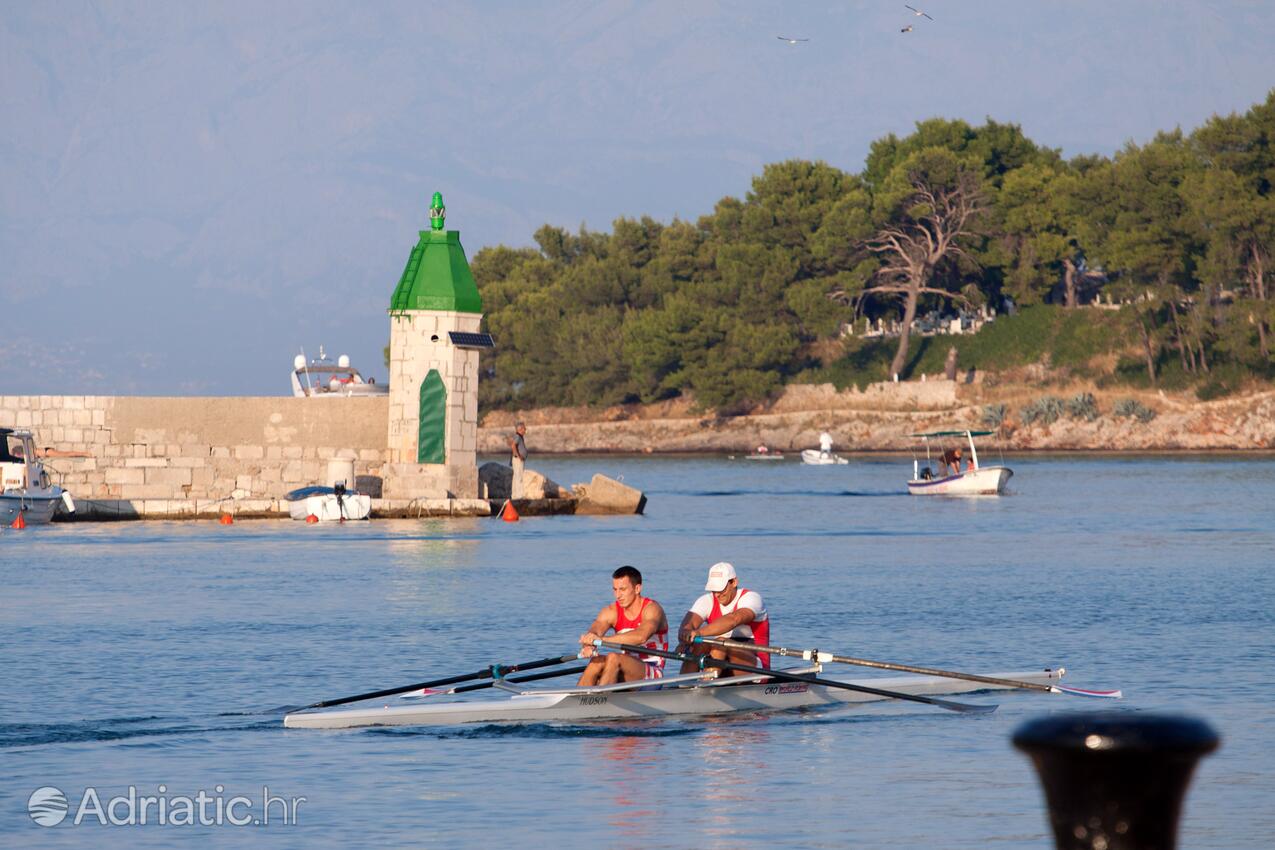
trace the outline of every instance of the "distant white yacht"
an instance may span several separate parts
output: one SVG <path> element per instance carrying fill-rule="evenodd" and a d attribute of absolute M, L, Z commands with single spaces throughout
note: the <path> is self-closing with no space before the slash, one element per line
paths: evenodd
<path fill-rule="evenodd" d="M 359 371 L 351 366 L 348 355 L 340 355 L 335 364 L 327 358 L 321 345 L 318 357 L 307 362 L 303 351 L 294 358 L 294 367 L 291 377 L 293 397 L 343 397 L 388 395 L 389 383 L 377 383 L 374 378 L 364 378 Z"/>

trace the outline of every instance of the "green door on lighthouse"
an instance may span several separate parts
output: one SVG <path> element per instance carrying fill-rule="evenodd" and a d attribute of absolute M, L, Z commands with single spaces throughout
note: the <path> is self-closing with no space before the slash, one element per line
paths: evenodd
<path fill-rule="evenodd" d="M 419 394 L 418 463 L 427 464 L 443 464 L 445 460 L 445 425 L 446 391 L 442 378 L 437 370 L 431 370 L 421 384 Z"/>

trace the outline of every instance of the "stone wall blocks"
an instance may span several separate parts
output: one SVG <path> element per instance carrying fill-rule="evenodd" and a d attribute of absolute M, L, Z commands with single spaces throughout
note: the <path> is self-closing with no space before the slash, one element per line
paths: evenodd
<path fill-rule="evenodd" d="M 104 482 L 109 485 L 141 485 L 145 479 L 145 469 L 118 468 L 105 469 Z"/>
<path fill-rule="evenodd" d="M 192 481 L 191 470 L 187 468 L 147 468 L 145 472 L 145 484 L 161 484 L 173 487 L 189 486 Z"/>
<path fill-rule="evenodd" d="M 234 448 L 233 456 L 237 459 L 246 460 L 259 460 L 264 458 L 265 454 L 264 447 L 260 445 L 239 445 Z"/>
<path fill-rule="evenodd" d="M 157 458 L 136 457 L 124 459 L 122 465 L 127 468 L 162 468 L 167 467 L 169 463 L 167 458 Z"/>

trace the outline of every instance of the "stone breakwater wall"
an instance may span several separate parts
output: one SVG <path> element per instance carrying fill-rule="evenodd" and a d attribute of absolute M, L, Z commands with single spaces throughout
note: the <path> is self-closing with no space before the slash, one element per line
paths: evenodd
<path fill-rule="evenodd" d="M 79 519 L 216 516 L 223 512 L 244 516 L 286 516 L 282 495 L 298 487 L 325 482 L 329 460 L 353 459 L 358 487 L 378 497 L 387 456 L 387 398 L 198 397 L 0 396 L 0 427 L 31 430 L 38 448 L 87 453 L 87 458 L 50 456 L 42 459 L 53 481 L 73 493 Z M 435 499 L 407 503 L 373 502 L 382 512 L 404 515 L 486 515 L 491 511 L 485 500 Z"/>

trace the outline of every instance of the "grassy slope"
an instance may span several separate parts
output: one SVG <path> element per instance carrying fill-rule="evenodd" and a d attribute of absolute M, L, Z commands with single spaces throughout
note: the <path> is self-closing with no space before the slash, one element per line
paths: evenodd
<path fill-rule="evenodd" d="M 1120 312 L 1089 309 L 1066 310 L 1045 306 L 1023 308 L 1016 316 L 1001 316 L 975 334 L 966 336 L 913 337 L 904 378 L 928 374 L 942 374 L 949 346 L 958 348 L 958 369 L 1001 370 L 1047 361 L 1054 367 L 1066 367 L 1083 375 L 1093 357 L 1127 350 L 1131 337 L 1126 319 Z M 829 366 L 801 373 L 795 380 L 804 383 L 830 382 L 840 388 L 887 380 L 889 365 L 897 348 L 897 339 L 874 340 L 856 338 L 848 341 L 845 354 Z"/>

